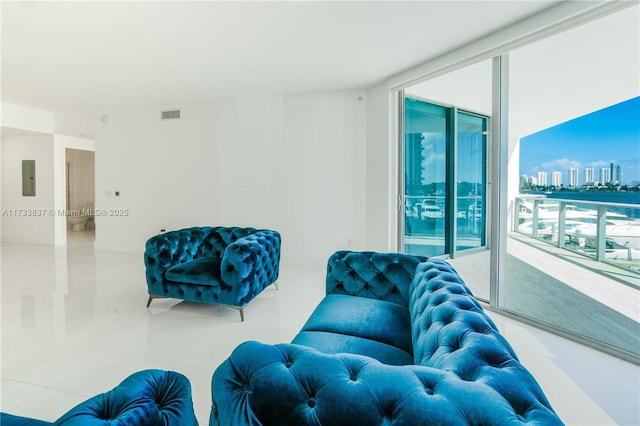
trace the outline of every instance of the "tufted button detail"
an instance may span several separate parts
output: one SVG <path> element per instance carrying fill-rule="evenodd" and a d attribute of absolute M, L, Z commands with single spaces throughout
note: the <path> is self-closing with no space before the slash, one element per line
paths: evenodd
<path fill-rule="evenodd" d="M 316 402 L 314 398 L 309 398 L 309 401 L 308 399 L 307 403 L 310 408 L 314 408 L 316 404 Z"/>

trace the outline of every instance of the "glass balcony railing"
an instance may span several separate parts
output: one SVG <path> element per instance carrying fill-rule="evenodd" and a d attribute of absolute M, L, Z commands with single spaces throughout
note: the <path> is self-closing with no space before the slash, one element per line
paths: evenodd
<path fill-rule="evenodd" d="M 640 206 L 636 204 L 607 203 L 550 198 L 538 196 L 522 196 L 515 199 L 514 231 L 580 254 L 601 262 L 608 262 L 628 269 L 640 274 Z"/>

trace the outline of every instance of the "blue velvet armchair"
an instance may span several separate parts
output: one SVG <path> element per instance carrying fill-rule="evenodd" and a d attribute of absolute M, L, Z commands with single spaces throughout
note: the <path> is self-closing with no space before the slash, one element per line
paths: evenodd
<path fill-rule="evenodd" d="M 272 284 L 277 285 L 279 270 L 281 239 L 279 233 L 271 230 L 236 227 L 192 227 L 156 235 L 146 242 L 144 258 L 149 297 L 147 307 L 154 298 L 176 298 L 189 301 L 223 304 L 239 310 L 242 322 L 244 320 L 244 307 L 265 288 Z"/>
<path fill-rule="evenodd" d="M 6 413 L 0 413 L 0 425 L 5 426 L 43 426 L 47 425 L 68 426 L 127 425 L 134 426 L 195 426 L 199 425 L 194 414 L 190 381 L 178 372 L 159 370 L 144 370 L 132 374 L 112 390 L 95 396 L 81 403 L 69 411 L 53 423 L 41 420 L 13 415 Z"/>

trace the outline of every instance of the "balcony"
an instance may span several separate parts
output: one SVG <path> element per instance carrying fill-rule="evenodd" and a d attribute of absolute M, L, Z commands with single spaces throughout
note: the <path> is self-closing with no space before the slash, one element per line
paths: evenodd
<path fill-rule="evenodd" d="M 509 310 L 563 329 L 573 334 L 592 339 L 636 356 L 640 356 L 640 218 L 640 205 L 584 202 L 536 197 L 517 197 L 515 204 L 513 231 L 509 234 L 507 249 L 506 281 L 502 287 L 499 305 Z"/>
<path fill-rule="evenodd" d="M 514 231 L 594 259 L 599 262 L 607 262 L 640 273 L 640 206 L 633 204 L 607 203 L 545 198 L 541 197 L 518 197 L 515 202 Z"/>

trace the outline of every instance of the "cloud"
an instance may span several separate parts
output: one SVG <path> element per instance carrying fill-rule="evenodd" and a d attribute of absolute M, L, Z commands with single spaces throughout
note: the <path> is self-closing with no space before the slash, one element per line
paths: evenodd
<path fill-rule="evenodd" d="M 600 161 L 596 161 L 592 162 L 586 164 L 585 167 L 598 168 L 606 167 L 610 166 L 611 163 L 615 163 L 617 162 L 613 160 L 609 161 L 605 161 L 601 160 Z"/>
<path fill-rule="evenodd" d="M 429 152 L 427 156 L 425 158 L 423 164 L 424 165 L 428 166 L 434 164 L 440 164 L 444 167 L 446 156 L 446 154 L 444 153 L 433 152 Z"/>
<path fill-rule="evenodd" d="M 578 168 L 583 167 L 581 162 L 570 160 L 566 158 L 557 159 L 543 163 L 541 166 L 542 169 L 546 169 L 554 171 L 558 171 L 567 170 L 571 168 Z"/>

